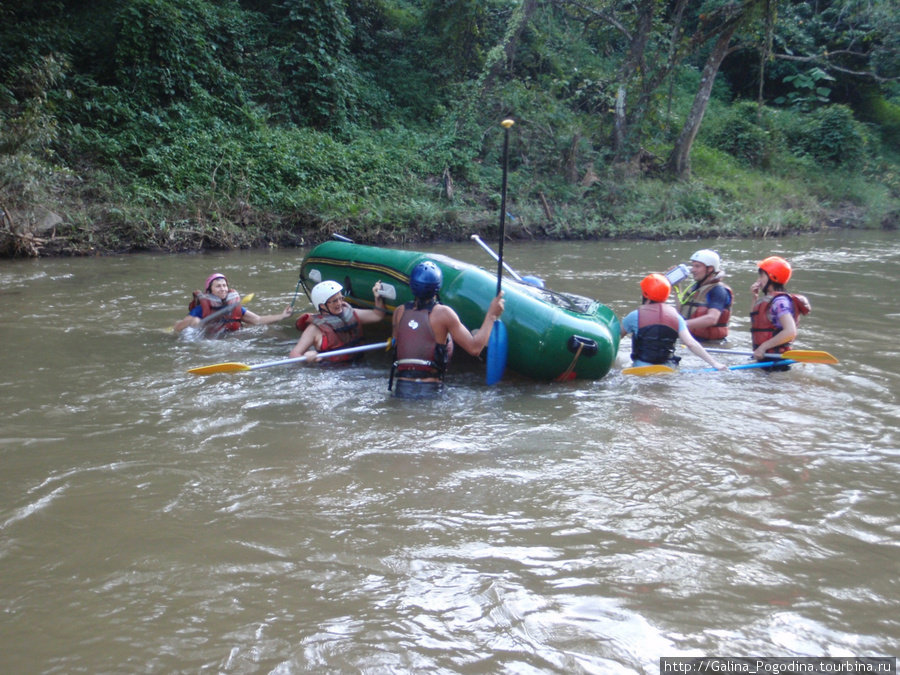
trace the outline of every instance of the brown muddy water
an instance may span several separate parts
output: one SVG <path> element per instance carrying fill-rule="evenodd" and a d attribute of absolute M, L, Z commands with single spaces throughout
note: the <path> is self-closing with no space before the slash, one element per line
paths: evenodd
<path fill-rule="evenodd" d="M 808 295 L 814 311 L 801 322 L 798 348 L 827 350 L 842 360 L 838 366 L 807 365 L 782 374 L 748 371 L 653 378 L 622 377 L 631 342 L 625 339 L 614 371 L 602 381 L 548 384 L 511 376 L 489 389 L 476 362 L 455 362 L 441 402 L 400 402 L 387 395 L 388 355 L 374 352 L 351 369 L 284 367 L 198 379 L 187 368 L 224 361 L 261 362 L 284 358 L 298 334 L 291 323 L 247 329 L 234 339 L 211 341 L 174 337 L 163 329 L 184 316 L 189 294 L 213 270 L 223 271 L 259 314 L 275 313 L 292 300 L 303 250 L 0 262 L 0 661 L 3 673 L 657 673 L 661 656 L 717 655 L 790 656 L 896 655 L 900 625 L 900 451 L 898 447 L 900 241 L 895 233 L 830 232 L 771 241 L 508 243 L 504 256 L 519 273 L 543 276 L 550 288 L 599 298 L 622 316 L 637 305 L 639 280 L 709 246 L 719 249 L 737 297 L 732 346 L 749 347 L 749 291 L 759 259 L 776 252 L 795 262 L 791 289 Z M 422 247 L 496 269 L 483 251 L 471 243 Z M 688 353 L 683 366 L 704 365 Z"/>

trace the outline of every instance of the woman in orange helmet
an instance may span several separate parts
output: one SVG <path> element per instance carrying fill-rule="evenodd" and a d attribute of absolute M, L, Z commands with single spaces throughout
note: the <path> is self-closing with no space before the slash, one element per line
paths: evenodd
<path fill-rule="evenodd" d="M 781 353 L 788 350 L 797 335 L 797 325 L 800 315 L 808 314 L 810 310 L 809 302 L 804 296 L 787 293 L 785 286 L 792 274 L 792 268 L 789 262 L 778 256 L 769 256 L 758 264 L 758 278 L 750 287 L 753 299 L 751 314 L 751 333 L 754 355 L 757 360 L 766 361 L 766 353 Z"/>
<path fill-rule="evenodd" d="M 653 273 L 641 280 L 642 303 L 641 307 L 627 315 L 622 323 L 621 336 L 632 335 L 632 351 L 631 356 L 634 366 L 641 366 L 663 364 L 673 366 L 681 359 L 674 355 L 676 342 L 679 337 L 690 351 L 701 358 L 713 367 L 720 370 L 726 369 L 725 365 L 715 360 L 697 341 L 690 333 L 684 319 L 672 305 L 666 303 L 671 291 L 671 284 L 664 275 Z"/>

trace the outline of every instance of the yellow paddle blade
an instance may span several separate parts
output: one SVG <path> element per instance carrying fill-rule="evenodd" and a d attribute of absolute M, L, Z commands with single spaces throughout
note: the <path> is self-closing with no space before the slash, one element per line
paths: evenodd
<path fill-rule="evenodd" d="M 229 362 L 206 366 L 191 368 L 186 372 L 196 375 L 209 375 L 213 374 L 239 372 L 251 370 L 251 366 L 241 363 Z"/>
<path fill-rule="evenodd" d="M 828 364 L 839 364 L 838 359 L 829 353 L 824 351 L 808 350 L 789 350 L 780 354 L 784 358 L 794 360 L 798 362 Z"/>
<path fill-rule="evenodd" d="M 642 366 L 625 368 L 621 371 L 623 375 L 630 375 L 645 376 L 661 374 L 675 374 L 677 371 L 673 368 L 663 365 L 650 365 L 646 366 Z"/>

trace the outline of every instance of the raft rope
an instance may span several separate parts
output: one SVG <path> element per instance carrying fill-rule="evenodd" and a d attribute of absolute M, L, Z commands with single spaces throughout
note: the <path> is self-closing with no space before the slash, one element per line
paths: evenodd
<path fill-rule="evenodd" d="M 574 377 L 573 373 L 584 346 L 584 343 L 579 341 L 577 350 L 572 361 L 566 370 L 553 381 L 560 382 L 566 382 Z"/>

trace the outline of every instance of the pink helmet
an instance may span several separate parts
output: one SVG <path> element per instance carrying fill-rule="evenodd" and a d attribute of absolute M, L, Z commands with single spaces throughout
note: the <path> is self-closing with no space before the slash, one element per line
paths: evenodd
<path fill-rule="evenodd" d="M 211 284 L 213 281 L 219 278 L 225 279 L 227 284 L 227 279 L 224 274 L 218 273 L 214 273 L 206 279 L 204 289 L 205 292 L 209 292 Z"/>

